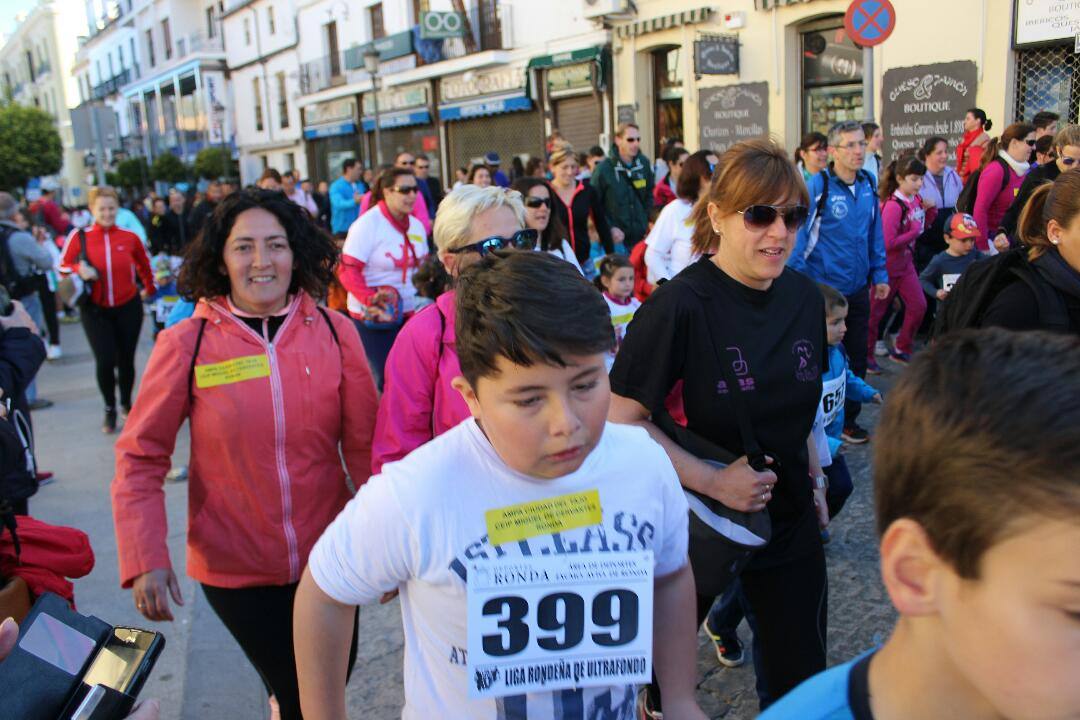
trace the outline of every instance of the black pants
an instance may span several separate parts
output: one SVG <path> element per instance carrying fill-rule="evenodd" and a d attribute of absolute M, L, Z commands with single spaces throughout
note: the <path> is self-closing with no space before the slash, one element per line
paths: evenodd
<path fill-rule="evenodd" d="M 118 378 L 121 406 L 130 407 L 135 375 L 135 355 L 143 318 L 142 304 L 137 297 L 122 306 L 107 308 L 88 302 L 81 310 L 81 318 L 85 332 L 95 358 L 97 383 L 107 408 L 116 408 L 116 384 Z"/>
<path fill-rule="evenodd" d="M 830 519 L 834 518 L 840 511 L 853 491 L 853 481 L 844 456 L 838 452 L 832 459 L 832 464 L 823 470 L 828 479 L 828 487 L 826 493 L 826 500 Z"/>
<path fill-rule="evenodd" d="M 39 275 L 38 290 L 39 297 L 41 302 L 47 330 L 49 344 L 54 345 L 60 345 L 60 334 L 58 318 L 56 296 L 54 292 L 50 289 L 48 281 L 45 275 Z"/>
<path fill-rule="evenodd" d="M 764 569 L 745 569 L 740 576 L 743 597 L 755 621 L 754 649 L 761 655 L 753 659 L 758 676 L 756 683 L 760 709 L 765 709 L 803 681 L 826 668 L 827 581 L 824 552 L 819 542 L 812 554 L 783 565 Z M 697 599 L 697 626 L 707 617 L 716 597 L 698 594 Z M 655 681 L 650 690 L 655 708 L 661 709 Z"/>
<path fill-rule="evenodd" d="M 230 589 L 215 587 L 203 584 L 202 587 L 209 604 L 238 643 L 262 679 L 268 694 L 274 696 L 279 706 L 282 720 L 298 720 L 302 719 L 293 640 L 293 605 L 298 584 Z M 357 612 L 354 622 L 347 672 L 349 677 L 357 654 Z"/>
<path fill-rule="evenodd" d="M 846 298 L 848 303 L 847 332 L 842 342 L 848 355 L 850 368 L 857 377 L 865 379 L 867 367 L 867 354 L 870 314 L 870 286 L 865 286 Z M 861 403 L 848 400 L 845 404 L 845 427 L 853 427 L 861 409 Z"/>

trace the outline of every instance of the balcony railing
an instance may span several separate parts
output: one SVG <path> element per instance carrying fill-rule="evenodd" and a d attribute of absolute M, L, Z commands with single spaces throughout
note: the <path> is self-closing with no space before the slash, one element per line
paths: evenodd
<path fill-rule="evenodd" d="M 102 83 L 94 86 L 91 93 L 91 99 L 95 101 L 103 99 L 118 92 L 120 88 L 132 81 L 132 74 L 130 68 L 125 70 Z"/>
<path fill-rule="evenodd" d="M 339 53 L 335 55 L 328 55 L 316 60 L 301 64 L 300 71 L 300 89 L 302 94 L 309 94 L 346 83 L 346 61 L 347 53 Z"/>
<path fill-rule="evenodd" d="M 462 57 L 475 52 L 504 49 L 503 38 L 504 28 L 509 30 L 510 12 L 510 5 L 491 2 L 489 7 L 488 3 L 470 5 L 466 10 L 472 37 L 446 39 L 441 41 L 417 41 L 418 64 L 427 64 Z M 493 13 L 491 5 L 497 8 Z"/>
<path fill-rule="evenodd" d="M 204 33 L 197 33 L 190 35 L 176 38 L 174 58 L 178 58 L 183 57 L 189 54 L 201 52 L 208 53 L 219 53 L 224 52 L 224 44 L 222 35 L 219 33 L 212 38 Z"/>

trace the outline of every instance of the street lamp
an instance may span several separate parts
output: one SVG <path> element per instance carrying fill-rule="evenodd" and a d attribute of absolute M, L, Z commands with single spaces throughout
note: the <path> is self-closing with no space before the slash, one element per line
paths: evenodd
<path fill-rule="evenodd" d="M 364 53 L 363 58 L 365 70 L 371 75 L 373 90 L 374 132 L 375 153 L 377 169 L 382 166 L 383 162 L 382 152 L 380 140 L 380 125 L 378 101 L 378 85 L 379 55 L 378 51 L 372 46 L 369 50 Z"/>

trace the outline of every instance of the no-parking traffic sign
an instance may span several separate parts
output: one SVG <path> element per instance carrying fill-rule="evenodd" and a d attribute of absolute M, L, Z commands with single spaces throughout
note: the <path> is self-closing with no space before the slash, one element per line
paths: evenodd
<path fill-rule="evenodd" d="M 861 47 L 871 47 L 882 43 L 889 37 L 895 28 L 896 20 L 896 12 L 890 0 L 853 0 L 845 15 L 844 26 L 850 39 Z"/>

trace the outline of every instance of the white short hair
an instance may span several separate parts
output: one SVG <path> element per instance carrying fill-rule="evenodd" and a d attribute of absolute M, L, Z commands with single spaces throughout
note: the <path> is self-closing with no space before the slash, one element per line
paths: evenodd
<path fill-rule="evenodd" d="M 472 185 L 462 185 L 455 189 L 444 198 L 439 205 L 433 229 L 434 241 L 440 253 L 467 245 L 471 235 L 471 225 L 475 217 L 485 211 L 501 207 L 506 207 L 513 211 L 521 228 L 525 223 L 525 210 L 520 193 L 495 186 L 483 187 Z"/>

